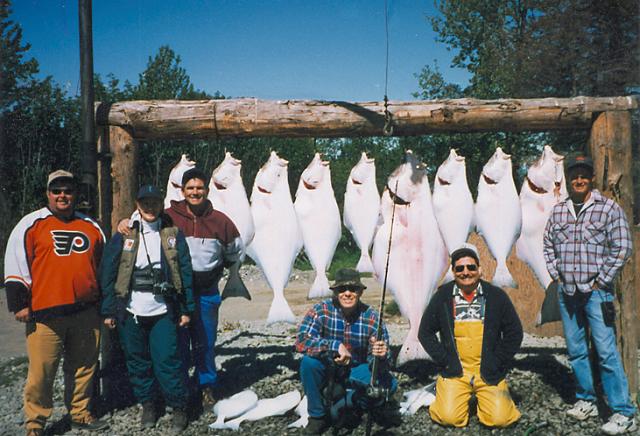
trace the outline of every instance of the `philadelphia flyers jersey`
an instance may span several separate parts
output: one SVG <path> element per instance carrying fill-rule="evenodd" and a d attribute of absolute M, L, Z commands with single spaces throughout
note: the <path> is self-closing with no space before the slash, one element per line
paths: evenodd
<path fill-rule="evenodd" d="M 65 221 L 54 216 L 48 208 L 42 208 L 24 217 L 16 226 L 9 237 L 5 259 L 5 285 L 7 289 L 10 310 L 14 311 L 22 309 L 20 301 L 28 303 L 36 319 L 39 312 L 55 311 L 57 307 L 71 307 L 78 303 L 88 303 L 98 301 L 100 294 L 97 277 L 99 264 L 105 241 L 104 235 L 97 223 L 85 215 L 75 211 L 72 219 Z M 14 293 L 25 293 L 20 296 Z"/>

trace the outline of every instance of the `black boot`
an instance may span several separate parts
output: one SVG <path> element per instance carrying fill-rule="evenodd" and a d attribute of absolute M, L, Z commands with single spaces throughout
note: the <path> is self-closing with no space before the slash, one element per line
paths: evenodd
<path fill-rule="evenodd" d="M 173 410 L 173 414 L 171 432 L 173 434 L 178 434 L 182 432 L 187 427 L 188 423 L 188 419 L 186 411 L 183 409 L 177 408 Z"/>
<path fill-rule="evenodd" d="M 142 403 L 141 424 L 142 428 L 152 428 L 155 426 L 157 419 L 157 413 L 155 405 L 152 401 L 147 401 Z"/>

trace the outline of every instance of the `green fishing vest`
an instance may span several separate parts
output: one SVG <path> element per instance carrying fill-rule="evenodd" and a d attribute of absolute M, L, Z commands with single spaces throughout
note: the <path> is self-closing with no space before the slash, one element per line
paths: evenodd
<path fill-rule="evenodd" d="M 124 241 L 119 264 L 117 277 L 115 285 L 115 292 L 118 297 L 125 298 L 129 295 L 132 274 L 135 266 L 140 237 L 138 229 L 131 229 L 130 235 L 124 237 Z M 167 227 L 160 230 L 160 236 L 162 251 L 167 261 L 173 285 L 177 293 L 183 293 L 178 256 L 177 239 L 178 227 Z"/>

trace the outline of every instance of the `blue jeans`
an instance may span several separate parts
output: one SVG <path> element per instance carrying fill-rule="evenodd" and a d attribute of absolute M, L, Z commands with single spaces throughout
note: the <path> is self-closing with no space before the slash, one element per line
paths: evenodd
<path fill-rule="evenodd" d="M 322 401 L 321 389 L 326 382 L 326 366 L 324 362 L 318 358 L 306 355 L 301 359 L 300 373 L 303 389 L 307 397 L 308 405 L 308 412 L 310 417 L 321 417 L 325 415 L 325 410 Z M 362 363 L 350 368 L 349 383 L 352 387 L 359 386 L 365 386 L 370 384 L 371 374 L 368 363 Z M 382 386 L 389 388 L 392 393 L 396 391 L 398 383 L 396 379 L 387 371 L 385 371 L 380 381 Z"/>
<path fill-rule="evenodd" d="M 193 316 L 188 328 L 180 329 L 179 339 L 180 345 L 180 352 L 183 362 L 183 368 L 186 373 L 191 366 L 195 364 L 199 387 L 214 387 L 217 383 L 217 375 L 215 363 L 215 346 L 217 335 L 218 315 L 221 299 L 219 294 L 213 295 L 194 295 L 195 309 Z"/>
<path fill-rule="evenodd" d="M 560 308 L 564 333 L 568 351 L 569 359 L 577 383 L 576 390 L 576 399 L 594 402 L 596 399 L 593 378 L 591 370 L 585 327 L 588 325 L 596 348 L 603 389 L 609 406 L 614 413 L 619 413 L 626 416 L 633 416 L 636 411 L 631 401 L 626 377 L 617 347 L 614 327 L 605 326 L 602 313 L 601 302 L 613 302 L 613 295 L 605 290 L 595 290 L 590 293 L 584 294 L 577 291 L 575 295 L 571 296 L 564 294 L 562 285 L 558 287 Z"/>

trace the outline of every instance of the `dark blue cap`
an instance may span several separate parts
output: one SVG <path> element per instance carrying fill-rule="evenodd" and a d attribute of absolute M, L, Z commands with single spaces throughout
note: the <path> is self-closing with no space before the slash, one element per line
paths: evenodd
<path fill-rule="evenodd" d="M 140 200 L 144 198 L 154 198 L 158 199 L 163 200 L 163 197 L 161 193 L 155 186 L 151 185 L 143 185 L 139 190 L 137 195 L 136 200 Z"/>

